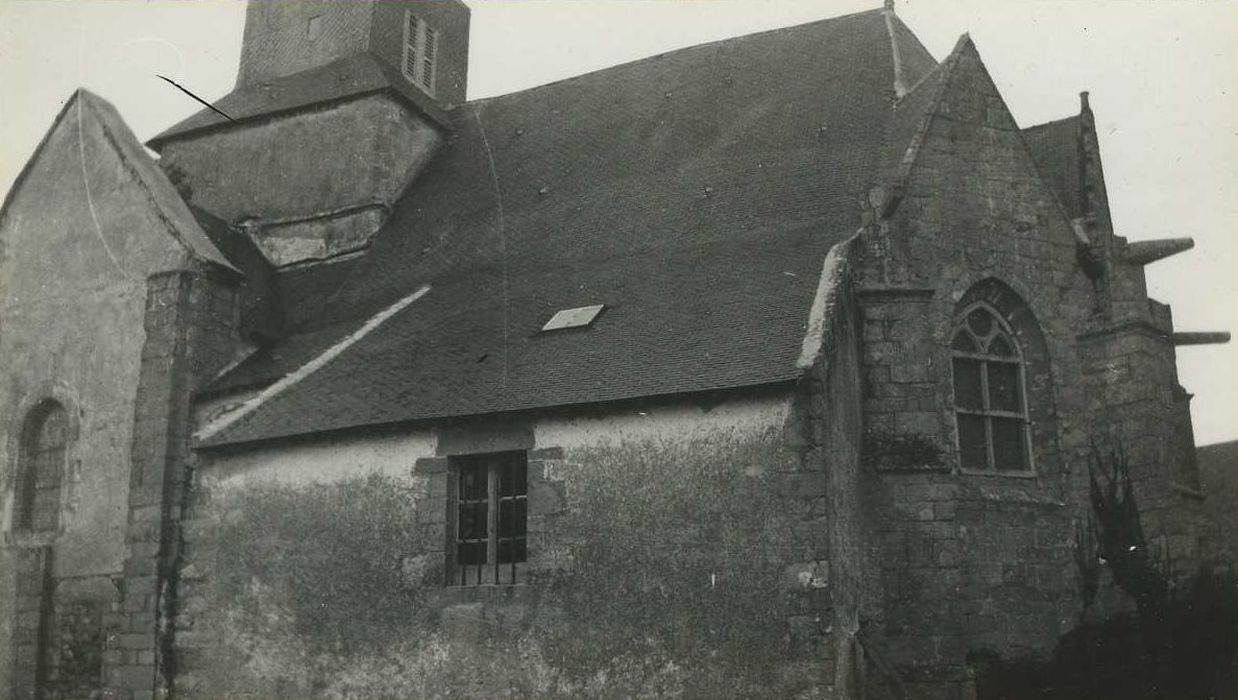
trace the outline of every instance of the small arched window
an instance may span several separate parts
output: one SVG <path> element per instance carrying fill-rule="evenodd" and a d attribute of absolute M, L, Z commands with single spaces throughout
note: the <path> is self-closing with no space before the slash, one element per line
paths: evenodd
<path fill-rule="evenodd" d="M 63 478 L 70 429 L 68 415 L 60 403 L 50 399 L 41 402 L 32 409 L 23 426 L 20 446 L 13 529 L 19 532 L 47 532 L 56 530 L 59 524 L 61 483 Z"/>
<path fill-rule="evenodd" d="M 974 304 L 963 311 L 952 337 L 954 403 L 957 422 L 961 468 L 968 471 L 1027 472 L 1031 470 L 1028 411 L 1025 396 L 1024 362 L 1013 333 L 999 314 L 986 304 Z"/>

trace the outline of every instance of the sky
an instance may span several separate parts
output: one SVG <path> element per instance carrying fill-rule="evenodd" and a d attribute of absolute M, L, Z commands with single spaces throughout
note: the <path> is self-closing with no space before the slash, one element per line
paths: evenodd
<path fill-rule="evenodd" d="M 1238 81 L 1238 3 L 1215 0 L 897 0 L 895 9 L 937 59 L 944 58 L 962 33 L 969 32 L 1019 124 L 1024 127 L 1078 113 L 1080 90 L 1091 91 L 1116 232 L 1130 240 L 1190 236 L 1196 249 L 1147 267 L 1150 297 L 1172 304 L 1177 331 L 1229 331 L 1238 328 Z M 242 0 L 0 0 L 0 196 L 8 189 L 66 99 L 81 85 L 111 101 L 143 141 L 199 107 L 154 76 L 165 75 L 210 100 L 226 95 L 235 80 L 244 16 Z M 472 19 L 469 94 L 471 99 L 501 94 L 698 43 L 879 7 L 881 0 L 470 0 Z M 1178 348 L 1180 381 L 1195 397 L 1192 408 L 1197 444 L 1238 439 L 1238 344 Z"/>

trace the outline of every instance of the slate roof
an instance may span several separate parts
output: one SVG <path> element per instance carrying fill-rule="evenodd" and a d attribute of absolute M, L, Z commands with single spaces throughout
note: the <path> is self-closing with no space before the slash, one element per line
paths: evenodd
<path fill-rule="evenodd" d="M 1043 180 L 1055 192 L 1069 217 L 1075 218 L 1085 215 L 1081 179 L 1081 160 L 1079 136 L 1080 130 L 1080 119 L 1078 115 L 1026 128 L 1022 131 L 1025 143 Z"/>
<path fill-rule="evenodd" d="M 883 208 L 900 198 L 947 81 L 963 41 L 971 41 L 964 37 L 949 56 L 911 86 L 907 94 L 897 101 L 888 122 L 880 167 L 880 183 L 885 188 Z"/>
<path fill-rule="evenodd" d="M 409 84 L 395 69 L 368 53 L 361 53 L 334 61 L 326 65 L 265 83 L 236 89 L 214 103 L 215 107 L 236 121 L 262 117 L 371 93 L 388 92 L 411 102 L 422 112 L 442 124 L 449 123 L 444 111 Z M 152 138 L 147 144 L 158 151 L 165 141 L 229 124 L 229 120 L 210 109 L 204 109 L 181 121 Z"/>
<path fill-rule="evenodd" d="M 1204 493 L 1228 499 L 1227 507 L 1233 508 L 1235 500 L 1238 500 L 1238 440 L 1197 447 L 1196 455 Z"/>
<path fill-rule="evenodd" d="M 894 96 L 890 39 L 882 13 L 874 11 L 689 48 L 506 96 L 469 103 L 450 112 L 456 134 L 406 193 L 364 257 L 280 273 L 290 335 L 221 378 L 214 391 L 268 384 L 301 366 L 400 297 L 427 283 L 431 290 L 322 368 L 202 443 L 218 445 L 375 424 L 754 385 L 795 379 L 795 364 L 825 254 L 859 227 L 863 203 L 881 168 Z M 540 334 L 536 331 L 557 310 L 597 303 L 608 307 L 589 328 Z M 905 80 L 915 84 L 937 64 L 896 18 Z"/>

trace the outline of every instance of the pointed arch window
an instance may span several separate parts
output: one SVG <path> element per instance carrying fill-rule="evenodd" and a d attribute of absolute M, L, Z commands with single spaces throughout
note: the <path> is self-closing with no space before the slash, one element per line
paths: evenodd
<path fill-rule="evenodd" d="M 975 304 L 965 310 L 954 330 L 951 343 L 954 398 L 959 444 L 961 469 L 968 471 L 1009 472 L 1030 472 L 1032 468 L 1028 412 L 1026 401 L 1024 361 L 1014 335 L 1002 317 L 986 304 Z"/>
<path fill-rule="evenodd" d="M 59 527 L 61 484 L 64 474 L 70 429 L 68 414 L 59 402 L 50 399 L 41 402 L 32 409 L 23 425 L 20 444 L 18 476 L 16 486 L 13 531 L 36 533 L 55 531 Z"/>

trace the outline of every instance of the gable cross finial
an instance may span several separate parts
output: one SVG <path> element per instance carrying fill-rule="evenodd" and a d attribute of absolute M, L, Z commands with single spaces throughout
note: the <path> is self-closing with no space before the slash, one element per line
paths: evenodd
<path fill-rule="evenodd" d="M 892 13 L 896 10 L 895 9 L 894 0 L 884 0 L 884 11 Z"/>

